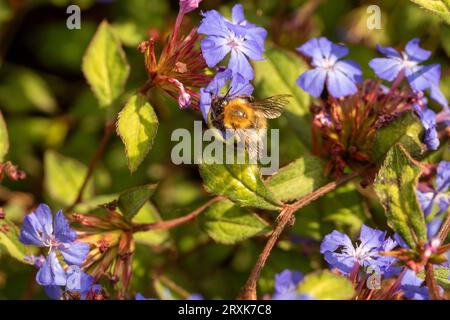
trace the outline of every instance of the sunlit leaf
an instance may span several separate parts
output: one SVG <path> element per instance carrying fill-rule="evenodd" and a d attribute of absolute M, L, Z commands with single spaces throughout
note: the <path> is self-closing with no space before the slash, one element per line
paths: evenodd
<path fill-rule="evenodd" d="M 29 253 L 24 245 L 18 239 L 19 235 L 19 231 L 17 227 L 9 220 L 5 217 L 6 218 L 0 219 L 0 247 L 4 248 L 9 255 L 21 262 L 25 262 L 24 258 Z"/>
<path fill-rule="evenodd" d="M 9 141 L 7 128 L 2 114 L 0 111 L 0 163 L 3 161 L 9 149 Z"/>
<path fill-rule="evenodd" d="M 223 200 L 212 205 L 202 214 L 202 225 L 204 230 L 217 242 L 225 244 L 232 244 L 246 239 L 250 237 L 270 231 L 269 225 L 263 220 L 255 214 L 246 209 L 237 207 L 230 200 Z"/>
<path fill-rule="evenodd" d="M 87 170 L 86 166 L 76 160 L 63 156 L 53 151 L 47 151 L 44 158 L 45 182 L 45 189 L 49 197 L 60 205 L 69 206 L 74 202 L 83 183 Z M 91 180 L 87 186 L 83 195 L 83 199 L 89 199 L 93 193 L 93 184 Z"/>
<path fill-rule="evenodd" d="M 312 299 L 323 300 L 348 300 L 353 296 L 354 290 L 351 282 L 343 276 L 334 274 L 328 271 L 322 271 L 317 273 L 307 275 L 298 287 L 297 292 L 301 294 L 308 294 Z"/>
<path fill-rule="evenodd" d="M 117 125 L 117 131 L 121 138 L 125 146 L 126 154 L 130 171 L 135 172 L 150 150 L 157 132 L 158 126 L 158 119 L 151 105 L 147 102 L 145 97 L 141 95 L 135 95 L 130 98 L 125 106 L 120 113 Z"/>
<path fill-rule="evenodd" d="M 83 58 L 82 69 L 87 80 L 98 99 L 101 106 L 109 106 L 122 94 L 124 86 L 129 74 L 129 67 L 120 43 L 115 36 L 108 23 L 104 20 L 100 25 Z"/>
<path fill-rule="evenodd" d="M 422 8 L 427 10 L 434 14 L 435 14 L 445 21 L 448 24 L 450 24 L 450 0 L 409 0 L 418 5 Z"/>
<path fill-rule="evenodd" d="M 385 210 L 388 221 L 391 226 L 407 243 L 412 248 L 416 248 L 416 240 L 426 242 L 427 238 L 427 231 L 424 217 L 416 197 L 416 185 L 422 170 L 415 164 L 411 160 L 405 153 L 400 144 L 396 145 L 389 151 L 383 164 L 376 178 L 374 186 L 376 192 Z"/>

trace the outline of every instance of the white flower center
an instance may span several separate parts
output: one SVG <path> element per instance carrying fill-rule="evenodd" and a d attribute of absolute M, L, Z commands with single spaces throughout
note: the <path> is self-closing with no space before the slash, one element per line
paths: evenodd
<path fill-rule="evenodd" d="M 228 45 L 232 48 L 237 48 L 241 46 L 245 40 L 244 37 L 238 36 L 232 33 L 229 37 L 228 40 Z"/>
<path fill-rule="evenodd" d="M 333 68 L 335 64 L 336 61 L 324 58 L 321 65 L 322 65 L 323 68 L 329 70 Z"/>
<path fill-rule="evenodd" d="M 404 52 L 402 52 L 402 58 L 403 56 L 402 62 L 403 66 L 408 69 L 410 69 L 418 65 L 418 62 L 409 60 L 409 59 L 408 55 Z"/>

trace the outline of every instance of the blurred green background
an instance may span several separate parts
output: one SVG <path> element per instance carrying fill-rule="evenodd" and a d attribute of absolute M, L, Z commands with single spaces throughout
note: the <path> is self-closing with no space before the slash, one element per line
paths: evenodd
<path fill-rule="evenodd" d="M 135 47 L 150 34 L 164 40 L 170 31 L 178 11 L 178 1 L 156 0 L 67 1 L 63 0 L 0 0 L 0 109 L 7 123 L 11 147 L 7 159 L 20 166 L 28 175 L 26 180 L 14 182 L 5 181 L 0 187 L 0 205 L 15 222 L 20 223 L 23 215 L 39 202 L 47 202 L 54 210 L 68 206 L 67 198 L 73 198 L 75 190 L 71 186 L 81 179 L 80 171 L 85 170 L 101 139 L 106 111 L 99 107 L 81 72 L 81 59 L 99 23 L 104 19 L 108 19 L 124 46 L 131 70 L 126 92 L 132 93 L 144 83 L 147 77 L 142 56 Z M 413 37 L 421 37 L 423 46 L 433 51 L 432 61 L 442 65 L 442 90 L 450 98 L 450 28 L 433 15 L 426 13 L 407 0 L 360 1 L 328 0 L 245 0 L 244 5 L 247 19 L 268 29 L 268 40 L 291 51 L 313 36 L 324 35 L 335 41 L 347 43 L 350 47 L 350 56 L 361 64 L 366 77 L 374 76 L 366 63 L 376 55 L 375 43 L 400 47 Z M 133 290 L 153 297 L 159 286 L 152 282 L 152 274 L 162 270 L 166 277 L 188 292 L 198 292 L 209 298 L 234 298 L 245 280 L 265 241 L 263 237 L 245 241 L 233 246 L 214 244 L 201 229 L 201 224 L 192 224 L 168 231 L 140 237 L 134 262 Z M 174 166 L 170 160 L 170 134 L 174 128 L 192 128 L 192 121 L 201 119 L 200 113 L 190 110 L 179 110 L 177 104 L 157 91 L 151 97 L 160 125 L 153 149 L 137 172 L 130 176 L 121 140 L 116 136 L 111 140 L 94 176 L 91 197 L 93 203 L 101 203 L 100 195 L 112 195 L 127 188 L 157 181 L 159 185 L 150 210 L 164 219 L 169 219 L 188 212 L 209 198 L 203 187 L 196 166 Z M 298 218 L 296 225 L 273 252 L 261 278 L 260 287 L 263 293 L 272 293 L 274 274 L 286 268 L 297 269 L 306 273 L 321 266 L 322 260 L 318 252 L 319 240 L 334 227 L 355 234 L 363 223 L 369 219 L 380 227 L 384 226 L 383 214 L 371 199 L 355 191 L 356 186 L 350 185 L 307 207 Z M 44 298 L 43 290 L 35 284 L 33 269 L 6 256 L 0 246 L 0 299 Z M 281 129 L 281 166 L 291 161 L 302 153 L 282 118 L 277 124 Z M 66 24 L 68 4 L 78 4 L 81 8 L 81 30 L 67 30 Z M 368 5 L 380 5 L 382 30 L 369 30 L 366 26 Z M 201 10 L 216 9 L 227 15 L 236 1 L 202 0 Z M 198 24 L 201 18 L 198 10 L 186 16 L 183 27 L 185 31 Z M 123 105 L 123 100 L 113 107 L 116 113 Z"/>

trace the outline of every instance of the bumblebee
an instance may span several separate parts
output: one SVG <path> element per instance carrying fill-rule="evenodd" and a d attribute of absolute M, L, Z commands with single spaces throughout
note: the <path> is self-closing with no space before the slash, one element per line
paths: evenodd
<path fill-rule="evenodd" d="M 278 95 L 259 100 L 251 96 L 245 96 L 228 99 L 228 93 L 223 97 L 216 97 L 212 100 L 211 109 L 208 115 L 208 123 L 209 127 L 217 129 L 222 132 L 234 132 L 237 137 L 237 141 L 242 141 L 249 152 L 255 152 L 259 155 L 263 145 L 262 140 L 266 132 L 267 126 L 267 119 L 274 119 L 279 117 L 284 109 L 285 105 L 287 105 L 291 96 L 286 94 Z"/>

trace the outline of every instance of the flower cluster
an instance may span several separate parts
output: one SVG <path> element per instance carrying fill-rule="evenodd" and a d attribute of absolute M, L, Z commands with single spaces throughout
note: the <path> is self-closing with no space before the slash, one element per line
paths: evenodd
<path fill-rule="evenodd" d="M 76 293 L 83 299 L 90 293 L 102 291 L 99 287 L 94 287 L 92 277 L 84 273 L 80 268 L 84 261 L 90 249 L 88 243 L 77 241 L 77 234 L 70 226 L 67 220 L 61 210 L 57 212 L 54 220 L 50 208 L 45 204 L 40 204 L 35 211 L 25 216 L 19 239 L 22 243 L 48 249 L 47 257 L 42 256 L 36 257 L 27 257 L 28 262 L 34 264 L 39 270 L 36 275 L 36 282 L 44 287 L 51 298 L 59 298 L 63 296 L 63 291 L 60 287 L 65 286 L 66 292 L 72 295 Z"/>
<path fill-rule="evenodd" d="M 439 64 L 421 65 L 432 53 L 419 47 L 419 39 L 413 39 L 406 46 L 404 52 L 400 53 L 394 49 L 378 46 L 378 50 L 387 58 L 375 58 L 368 64 L 379 78 L 393 83 L 389 89 L 378 80 L 362 80 L 362 73 L 358 64 L 350 60 L 342 60 L 348 53 L 348 49 L 342 45 L 335 44 L 323 37 L 318 39 L 313 38 L 298 48 L 299 52 L 310 60 L 313 69 L 304 72 L 297 80 L 298 85 L 312 96 L 322 98 L 312 107 L 313 119 L 313 147 L 315 153 L 330 160 L 327 172 L 333 171 L 337 176 L 341 175 L 346 167 L 354 168 L 373 161 L 373 148 L 378 131 L 409 110 L 415 113 L 422 122 L 424 129 L 423 141 L 429 150 L 436 150 L 440 145 L 438 130 L 441 125 L 446 126 L 450 123 L 450 113 L 447 100 L 439 89 L 440 69 Z M 443 107 L 439 115 L 427 106 L 426 93 Z M 409 86 L 400 86 L 405 79 Z"/>
<path fill-rule="evenodd" d="M 254 72 L 249 60 L 259 61 L 263 59 L 263 53 L 265 49 L 264 44 L 267 32 L 264 28 L 258 27 L 246 20 L 243 12 L 243 8 L 241 4 L 237 4 L 232 9 L 232 19 L 228 20 L 215 10 L 211 10 L 203 13 L 203 19 L 198 29 L 198 33 L 205 35 L 201 42 L 201 49 L 206 62 L 209 67 L 215 67 L 229 55 L 229 61 L 227 67 L 217 67 L 217 73 L 212 81 L 204 88 L 200 89 L 200 108 L 206 122 L 207 116 L 211 106 L 212 99 L 221 95 L 221 91 L 229 82 L 230 88 L 228 97 L 245 96 L 251 95 L 253 91 L 253 86 L 249 83 L 254 77 Z"/>

